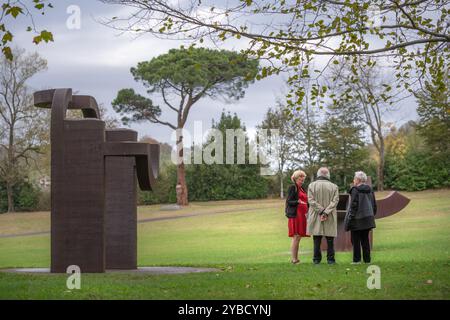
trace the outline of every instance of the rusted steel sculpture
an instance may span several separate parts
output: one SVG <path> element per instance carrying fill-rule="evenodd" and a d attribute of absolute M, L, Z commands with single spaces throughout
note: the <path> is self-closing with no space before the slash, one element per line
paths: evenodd
<path fill-rule="evenodd" d="M 94 97 L 88 96 L 72 95 L 72 90 L 67 88 L 39 91 L 34 93 L 34 104 L 38 107 L 51 109 L 51 272 L 66 272 L 68 265 L 78 265 L 82 272 L 104 272 L 106 268 L 136 268 L 136 173 L 141 190 L 151 190 L 159 165 L 159 145 L 136 142 L 136 132 L 124 129 L 114 130 L 105 130 L 105 123 L 99 119 L 98 107 Z M 66 119 L 66 109 L 81 109 L 85 119 Z"/>
<path fill-rule="evenodd" d="M 350 199 L 350 194 L 339 194 L 339 202 L 337 208 L 337 236 L 335 240 L 335 251 L 351 251 L 352 248 L 350 232 L 345 232 L 345 227 L 344 220 Z M 394 190 L 384 199 L 377 200 L 377 213 L 375 217 L 377 219 L 383 218 L 394 214 L 400 211 L 407 206 L 410 201 L 411 200 Z M 370 232 L 369 238 L 371 246 L 373 245 L 373 232 Z M 321 245 L 322 250 L 326 250 L 326 243 L 324 240 Z M 369 178 L 368 184 L 371 185 Z"/>
<path fill-rule="evenodd" d="M 148 168 L 146 157 L 138 156 L 134 157 L 126 156 L 120 156 L 120 149 L 124 150 L 122 145 L 118 151 L 117 156 L 108 156 L 105 160 L 105 190 L 106 206 L 105 210 L 106 214 L 105 218 L 106 246 L 106 269 L 137 269 L 137 208 L 136 165 L 139 173 Z M 137 132 L 129 129 L 112 129 L 106 131 L 106 142 L 135 142 L 130 145 L 136 144 L 137 138 Z M 158 172 L 159 164 L 159 144 L 149 144 L 152 158 L 152 173 Z M 143 179 L 139 179 L 139 183 L 142 190 L 149 190 L 155 182 Z M 130 153 L 135 153 L 131 149 Z M 110 150 L 109 155 L 113 154 Z M 150 173 L 150 177 L 154 176 Z"/>

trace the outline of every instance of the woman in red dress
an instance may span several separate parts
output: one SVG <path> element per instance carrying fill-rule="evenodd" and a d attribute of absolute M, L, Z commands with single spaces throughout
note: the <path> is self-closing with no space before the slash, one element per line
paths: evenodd
<path fill-rule="evenodd" d="M 294 184 L 289 187 L 287 199 L 286 198 L 287 205 L 296 205 L 296 217 L 288 217 L 288 230 L 289 228 L 288 236 L 292 237 L 291 252 L 291 262 L 295 264 L 299 263 L 298 255 L 300 238 L 305 237 L 310 237 L 306 233 L 307 219 L 306 215 L 308 211 L 308 200 L 306 192 L 302 186 L 306 176 L 305 172 L 301 170 L 296 170 L 291 177 L 291 179 Z"/>

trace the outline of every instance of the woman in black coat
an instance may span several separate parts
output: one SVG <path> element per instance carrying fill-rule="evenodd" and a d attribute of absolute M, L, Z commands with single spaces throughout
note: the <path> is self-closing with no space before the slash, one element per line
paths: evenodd
<path fill-rule="evenodd" d="M 345 231 L 351 231 L 351 239 L 353 247 L 353 264 L 357 264 L 361 263 L 361 247 L 363 252 L 363 259 L 365 263 L 371 263 L 369 235 L 370 230 L 376 227 L 375 222 L 375 218 L 377 207 L 374 193 L 371 187 L 366 184 L 367 176 L 363 171 L 357 171 L 353 181 L 354 186 L 349 190 L 351 201 L 345 219 Z"/>

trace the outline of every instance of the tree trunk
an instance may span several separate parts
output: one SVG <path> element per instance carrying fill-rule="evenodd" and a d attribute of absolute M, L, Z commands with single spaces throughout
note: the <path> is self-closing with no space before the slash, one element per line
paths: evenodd
<path fill-rule="evenodd" d="M 15 212 L 14 200 L 13 189 L 13 188 L 10 182 L 7 182 L 6 185 L 7 192 L 8 208 L 7 212 Z"/>
<path fill-rule="evenodd" d="M 377 188 L 378 191 L 384 191 L 384 174 L 385 158 L 384 145 L 384 141 L 382 140 L 380 140 L 380 147 L 379 158 L 380 156 L 379 163 L 377 173 L 377 177 L 378 181 Z"/>
<path fill-rule="evenodd" d="M 176 188 L 177 198 L 177 204 L 183 206 L 187 206 L 188 204 L 188 192 L 185 177 L 185 168 L 184 163 L 180 163 L 177 167 L 177 184 Z"/>
<path fill-rule="evenodd" d="M 309 176 L 311 180 L 310 182 L 314 182 L 315 180 L 315 174 L 314 170 L 309 170 Z"/>
<path fill-rule="evenodd" d="M 177 167 L 177 184 L 176 188 L 177 204 L 183 206 L 188 206 L 188 191 L 186 183 L 185 172 L 185 168 L 183 156 L 184 156 L 183 143 L 183 136 L 181 130 L 183 129 L 178 129 L 177 149 L 179 160 Z"/>
<path fill-rule="evenodd" d="M 283 174 L 281 171 L 279 175 L 280 181 L 280 198 L 283 199 L 284 199 L 284 187 L 283 178 Z"/>
<path fill-rule="evenodd" d="M 7 171 L 8 169 L 6 180 L 7 195 L 8 205 L 8 212 L 15 212 L 14 199 L 13 189 L 13 185 L 15 177 L 13 174 L 15 168 L 14 157 L 14 129 L 15 123 L 13 122 L 10 127 L 9 130 L 8 156 Z"/>

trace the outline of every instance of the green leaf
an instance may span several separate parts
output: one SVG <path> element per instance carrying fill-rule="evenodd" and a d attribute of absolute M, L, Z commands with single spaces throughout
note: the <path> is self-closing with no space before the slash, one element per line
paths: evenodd
<path fill-rule="evenodd" d="M 22 8 L 17 6 L 12 6 L 14 7 L 9 7 L 7 11 L 5 13 L 6 15 L 10 14 L 15 18 L 20 14 L 24 13 Z"/>
<path fill-rule="evenodd" d="M 265 67 L 263 67 L 261 71 L 261 75 L 264 79 L 267 75 L 267 68 Z"/>
<path fill-rule="evenodd" d="M 42 41 L 42 37 L 40 36 L 35 36 L 33 39 L 33 43 L 38 44 Z"/>
<path fill-rule="evenodd" d="M 54 42 L 53 36 L 54 35 L 50 32 L 46 30 L 42 30 L 40 35 L 41 39 L 42 40 L 46 42 L 46 43 L 50 41 Z"/>
<path fill-rule="evenodd" d="M 12 59 L 13 61 L 13 55 L 10 47 L 8 45 L 7 47 L 3 47 L 2 50 L 3 53 L 7 59 L 11 61 Z"/>
<path fill-rule="evenodd" d="M 12 41 L 13 37 L 14 36 L 10 33 L 12 32 L 7 31 L 2 38 L 2 43 L 4 44 L 8 42 Z"/>

